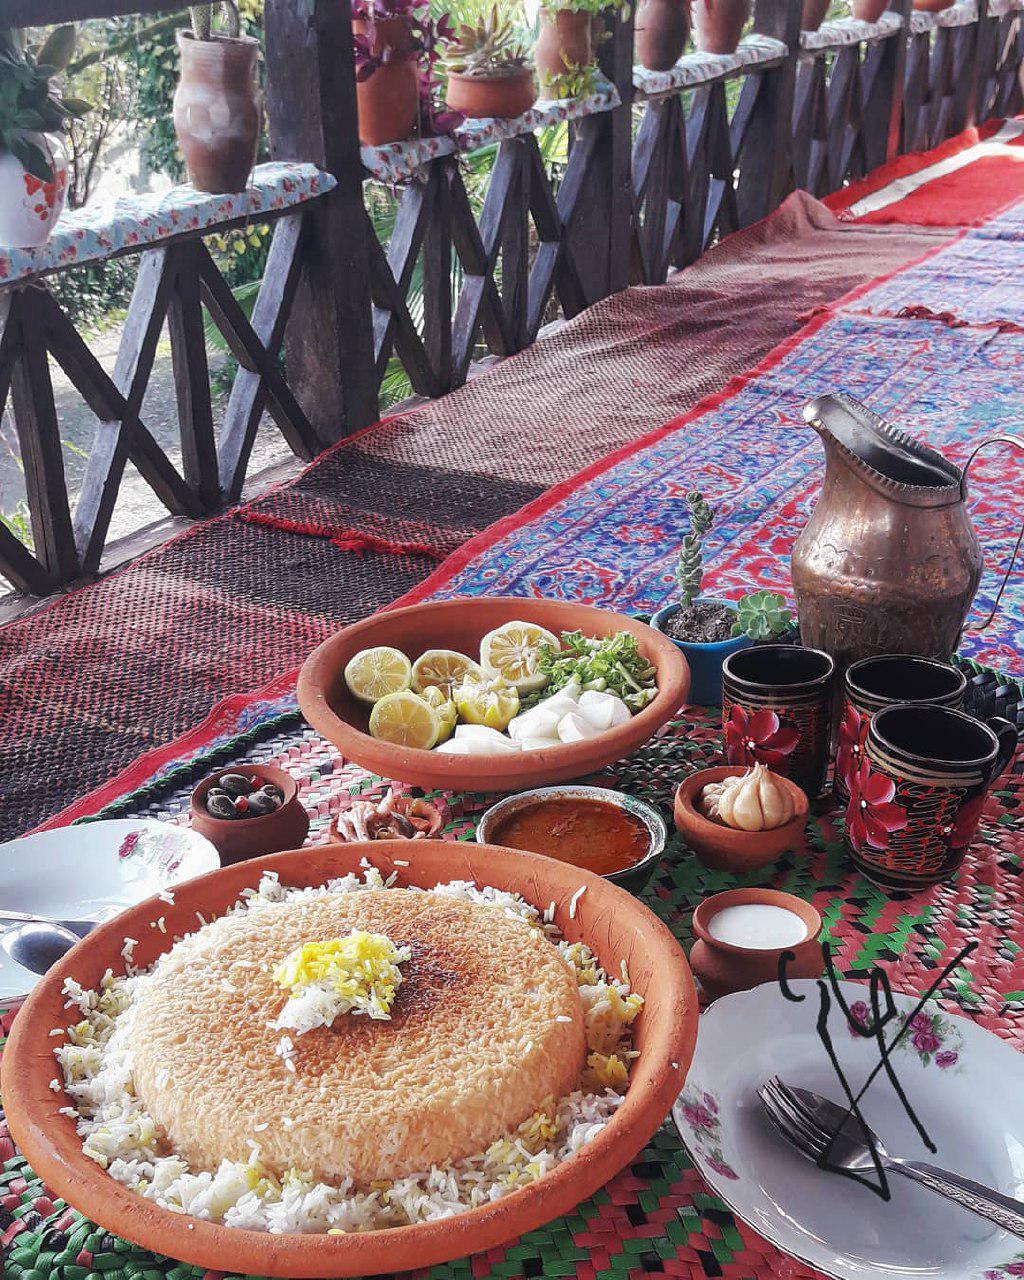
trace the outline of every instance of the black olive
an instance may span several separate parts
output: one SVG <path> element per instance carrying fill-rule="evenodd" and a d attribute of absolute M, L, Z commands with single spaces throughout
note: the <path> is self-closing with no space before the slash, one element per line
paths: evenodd
<path fill-rule="evenodd" d="M 253 788 L 249 778 L 239 773 L 230 773 L 222 776 L 219 781 L 218 787 L 232 796 L 247 796 L 252 792 Z"/>
<path fill-rule="evenodd" d="M 280 804 L 284 799 L 284 794 L 282 789 L 276 785 L 270 782 L 264 782 L 258 790 L 269 795 Z"/>
<path fill-rule="evenodd" d="M 265 815 L 276 811 L 280 806 L 276 798 L 267 794 L 265 790 L 262 789 L 251 794 L 248 798 L 248 812 L 257 815 Z"/>
<path fill-rule="evenodd" d="M 211 793 L 206 796 L 206 810 L 212 816 L 219 819 L 231 820 L 243 816 L 238 813 L 230 796 L 222 792 L 215 794 Z"/>

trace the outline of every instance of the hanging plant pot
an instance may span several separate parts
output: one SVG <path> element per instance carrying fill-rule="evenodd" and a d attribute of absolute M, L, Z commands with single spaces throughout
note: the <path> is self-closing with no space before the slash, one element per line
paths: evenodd
<path fill-rule="evenodd" d="M 352 27 L 357 43 L 367 53 L 367 64 L 373 68 L 356 86 L 360 141 L 365 145 L 378 146 L 407 139 L 415 130 L 419 116 L 419 76 L 410 18 L 402 16 L 372 21 L 354 17 Z"/>
<path fill-rule="evenodd" d="M 828 12 L 830 5 L 830 0 L 803 0 L 802 6 L 801 29 L 808 31 L 816 31 L 820 27 Z"/>
<path fill-rule="evenodd" d="M 555 83 L 569 72 L 592 66 L 595 60 L 594 16 L 584 11 L 542 8 L 540 12 L 540 31 L 534 54 L 538 74 L 542 87 Z"/>
<path fill-rule="evenodd" d="M 694 0 L 693 19 L 696 46 L 700 51 L 718 54 L 727 54 L 735 52 L 744 27 L 751 16 L 752 0 Z"/>
<path fill-rule="evenodd" d="M 507 119 L 521 116 L 533 106 L 538 96 L 532 67 L 523 67 L 510 74 L 491 77 L 448 72 L 446 99 L 447 106 L 469 118 L 490 118 Z"/>
<path fill-rule="evenodd" d="M 37 248 L 47 242 L 64 207 L 67 191 L 68 163 L 63 145 L 56 135 L 25 134 L 25 140 L 38 148 L 48 157 L 53 176 L 47 181 L 29 172 L 18 158 L 9 152 L 0 152 L 0 245 L 16 248 Z"/>
<path fill-rule="evenodd" d="M 871 23 L 877 22 L 888 7 L 888 0 L 852 0 L 852 14 L 854 18 Z"/>
<path fill-rule="evenodd" d="M 640 0 L 636 10 L 635 23 L 635 50 L 642 67 L 652 71 L 666 71 L 672 68 L 683 53 L 690 30 L 690 0 Z"/>
<path fill-rule="evenodd" d="M 254 38 L 244 36 L 232 37 L 213 34 L 207 39 L 198 39 L 188 30 L 179 30 L 176 37 L 181 58 L 181 73 L 173 104 L 174 125 L 190 181 L 197 190 L 221 195 L 244 191 L 255 163 L 262 122 L 262 96 L 256 81 L 256 67 L 259 44 Z"/>

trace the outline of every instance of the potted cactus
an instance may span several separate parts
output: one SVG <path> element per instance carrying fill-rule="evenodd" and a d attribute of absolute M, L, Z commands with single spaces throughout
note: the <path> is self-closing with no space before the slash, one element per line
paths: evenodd
<path fill-rule="evenodd" d="M 691 669 L 690 702 L 711 706 L 721 704 L 722 664 L 729 655 L 760 640 L 781 636 L 791 629 L 792 617 L 782 597 L 767 591 L 752 593 L 735 602 L 701 594 L 704 573 L 703 541 L 714 523 L 715 511 L 696 489 L 686 495 L 691 530 L 682 541 L 677 569 L 680 598 L 664 606 L 653 615 L 650 625 L 671 638 L 685 654 Z"/>
<path fill-rule="evenodd" d="M 511 15 L 496 4 L 476 23 L 459 25 L 446 53 L 447 86 L 446 101 L 448 106 L 471 118 L 511 118 L 524 114 L 533 104 L 537 96 L 532 62 L 529 53 L 516 33 Z"/>
<path fill-rule="evenodd" d="M 255 163 L 262 122 L 262 95 L 255 80 L 259 44 L 255 38 L 241 34 L 240 14 L 235 0 L 223 0 L 222 4 L 191 6 L 191 29 L 176 32 L 181 61 L 181 73 L 173 104 L 173 121 L 190 180 L 197 190 L 220 194 L 243 192 Z M 215 29 L 214 22 L 217 11 L 224 15 L 224 32 Z"/>
<path fill-rule="evenodd" d="M 65 25 L 55 29 L 41 46 L 30 53 L 13 30 L 0 30 L 0 245 L 21 248 L 36 248 L 47 242 L 63 209 L 67 192 L 67 157 L 59 135 L 90 109 L 90 103 L 61 96 L 55 77 L 67 67 L 73 55 L 76 41 L 74 26 Z"/>

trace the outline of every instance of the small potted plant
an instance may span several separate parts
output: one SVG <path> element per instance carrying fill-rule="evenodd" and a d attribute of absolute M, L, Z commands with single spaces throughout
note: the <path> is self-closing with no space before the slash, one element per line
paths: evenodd
<path fill-rule="evenodd" d="M 511 16 L 495 4 L 477 23 L 459 25 L 446 53 L 447 85 L 446 101 L 449 107 L 470 118 L 512 118 L 522 115 L 533 105 L 537 95 L 532 62 L 528 51 L 516 34 Z"/>
<path fill-rule="evenodd" d="M 697 490 L 686 495 L 691 527 L 681 545 L 677 570 L 680 599 L 663 607 L 653 615 L 650 625 L 671 638 L 686 655 L 691 671 L 690 701 L 697 705 L 720 705 L 722 686 L 722 664 L 729 655 L 760 640 L 785 634 L 792 626 L 792 617 L 781 596 L 765 591 L 749 594 L 737 603 L 700 594 L 703 578 L 703 540 L 713 524 L 715 511 Z"/>
<path fill-rule="evenodd" d="M 54 78 L 66 68 L 72 58 L 76 42 L 74 26 L 57 27 L 34 53 L 24 49 L 16 32 L 0 29 L 0 245 L 21 248 L 36 248 L 47 242 L 64 207 L 67 191 L 67 156 L 59 136 L 90 109 L 90 103 L 62 96 Z"/>
<path fill-rule="evenodd" d="M 180 80 L 173 101 L 173 122 L 190 180 L 198 191 L 222 194 L 244 191 L 255 163 L 262 122 L 262 95 L 257 84 L 256 71 L 259 43 L 255 38 L 242 34 L 237 0 L 223 0 L 221 4 L 190 7 L 191 29 L 178 30 L 177 39 L 181 62 Z M 214 17 L 217 10 L 224 15 L 225 32 L 214 30 Z"/>
<path fill-rule="evenodd" d="M 653 71 L 666 71 L 672 68 L 684 51 L 691 25 L 690 0 L 639 0 L 636 11 L 634 40 L 637 57 L 644 68 Z"/>
<path fill-rule="evenodd" d="M 699 51 L 717 54 L 730 54 L 735 52 L 743 30 L 752 13 L 752 0 L 694 0 L 692 16 L 696 47 Z"/>
<path fill-rule="evenodd" d="M 540 8 L 540 30 L 534 53 L 542 94 L 545 99 L 552 100 L 581 96 L 591 89 L 596 75 L 596 48 L 601 28 L 601 14 L 608 0 L 549 0 Z"/>

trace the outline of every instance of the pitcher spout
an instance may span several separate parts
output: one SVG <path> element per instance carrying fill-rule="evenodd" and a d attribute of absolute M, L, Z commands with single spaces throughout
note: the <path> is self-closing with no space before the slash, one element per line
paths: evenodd
<path fill-rule="evenodd" d="M 894 501 L 914 506 L 940 506 L 961 501 L 962 474 L 960 469 L 937 452 L 891 424 L 854 398 L 843 393 L 822 396 L 808 402 L 803 411 L 804 419 L 821 437 L 828 461 L 842 463 L 870 488 Z"/>

